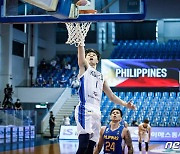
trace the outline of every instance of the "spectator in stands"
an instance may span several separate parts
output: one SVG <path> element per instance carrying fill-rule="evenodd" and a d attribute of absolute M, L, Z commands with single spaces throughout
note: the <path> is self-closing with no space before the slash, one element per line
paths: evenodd
<path fill-rule="evenodd" d="M 20 103 L 20 99 L 17 99 L 14 105 L 15 110 L 22 110 L 22 104 Z"/>
<path fill-rule="evenodd" d="M 48 68 L 47 67 L 45 59 L 43 58 L 40 63 L 40 67 L 39 65 L 40 69 L 44 70 Z"/>
<path fill-rule="evenodd" d="M 54 80 L 52 75 L 48 78 L 47 85 L 49 87 L 54 87 Z"/>
<path fill-rule="evenodd" d="M 123 151 L 122 144 L 122 140 L 124 139 L 126 144 L 128 148 L 128 154 L 133 154 L 133 148 L 131 136 L 129 131 L 127 127 L 125 127 L 125 123 L 123 122 L 122 121 L 123 125 L 120 124 L 122 120 L 122 111 L 118 108 L 113 108 L 110 113 L 111 122 L 110 123 L 108 126 L 103 126 L 100 131 L 100 136 L 98 144 L 95 149 L 94 152 L 94 154 L 99 154 L 101 151 L 103 144 L 104 146 L 104 153 L 110 153 L 119 154 L 124 153 Z"/>
<path fill-rule="evenodd" d="M 63 88 L 66 84 L 67 82 L 67 79 L 63 73 L 59 82 Z"/>
<path fill-rule="evenodd" d="M 5 109 L 13 109 L 13 107 L 12 98 L 9 97 L 5 103 L 3 107 Z"/>
<path fill-rule="evenodd" d="M 54 68 L 55 70 L 57 62 L 54 58 L 53 61 L 52 59 L 50 63 L 53 70 Z"/>
<path fill-rule="evenodd" d="M 43 74 L 39 74 L 39 75 L 36 81 L 37 86 L 38 86 L 42 87 L 46 85 L 46 82 L 42 75 Z"/>
<path fill-rule="evenodd" d="M 64 116 L 64 120 L 63 118 L 64 122 L 65 127 L 66 126 L 69 126 L 70 124 L 70 120 L 69 116 Z"/>
<path fill-rule="evenodd" d="M 51 139 L 49 140 L 53 140 L 54 138 L 54 132 L 55 122 L 55 118 L 53 114 L 53 111 L 50 111 L 50 115 L 49 120 L 50 131 Z"/>
<path fill-rule="evenodd" d="M 8 92 L 10 97 L 11 99 L 12 97 L 13 92 L 14 94 L 13 87 L 13 86 L 11 85 Z"/>
<path fill-rule="evenodd" d="M 9 84 L 6 84 L 6 87 L 4 89 L 4 97 L 3 101 L 2 106 L 4 106 L 6 101 L 7 101 L 10 96 L 9 95 L 9 88 L 10 88 Z"/>
<path fill-rule="evenodd" d="M 149 145 L 148 145 L 150 141 L 151 133 L 151 126 L 149 125 L 149 121 L 150 120 L 146 119 L 142 122 L 144 123 L 141 123 L 138 127 L 138 132 L 139 140 L 138 138 L 139 144 L 139 150 L 141 154 L 142 150 L 142 142 L 144 139 L 145 145 L 145 149 L 147 154 L 148 153 L 148 149 Z"/>
<path fill-rule="evenodd" d="M 71 95 L 74 95 L 78 93 L 79 83 L 79 79 L 78 81 L 77 77 L 74 77 L 71 84 Z"/>
<path fill-rule="evenodd" d="M 65 69 L 70 70 L 71 70 L 71 64 L 69 62 L 65 64 Z"/>

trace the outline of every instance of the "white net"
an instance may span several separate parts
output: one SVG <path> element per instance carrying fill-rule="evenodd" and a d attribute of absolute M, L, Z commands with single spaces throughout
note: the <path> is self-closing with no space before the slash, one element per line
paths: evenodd
<path fill-rule="evenodd" d="M 70 23 L 65 23 L 68 31 L 68 39 L 66 43 L 67 44 L 73 45 L 73 43 L 76 47 L 81 46 L 85 46 L 85 38 L 87 34 L 87 33 L 89 30 L 91 23 L 91 22 L 74 23 L 73 23 L 74 22 Z"/>

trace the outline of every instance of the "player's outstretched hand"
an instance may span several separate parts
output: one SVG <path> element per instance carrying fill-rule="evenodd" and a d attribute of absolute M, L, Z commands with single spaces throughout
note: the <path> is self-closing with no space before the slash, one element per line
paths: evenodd
<path fill-rule="evenodd" d="M 127 104 L 127 108 L 135 110 L 136 108 L 134 104 L 132 104 L 132 100 L 130 100 Z"/>

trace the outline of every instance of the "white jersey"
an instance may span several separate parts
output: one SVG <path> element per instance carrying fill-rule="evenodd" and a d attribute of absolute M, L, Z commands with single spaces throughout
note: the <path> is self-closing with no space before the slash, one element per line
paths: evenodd
<path fill-rule="evenodd" d="M 93 134 L 91 140 L 97 142 L 99 138 L 99 133 L 101 125 L 101 117 L 100 106 L 103 88 L 104 79 L 103 78 L 102 74 L 90 66 L 88 68 L 83 75 L 79 77 L 80 82 L 79 95 L 79 103 L 76 108 L 75 111 L 75 117 L 77 125 L 77 128 L 78 134 L 84 134 L 88 133 L 89 134 Z"/>
<path fill-rule="evenodd" d="M 140 129 L 140 134 L 149 134 L 150 132 L 149 133 L 150 127 L 149 123 L 146 128 L 142 125 L 144 124 L 142 123 L 139 125 Z"/>
<path fill-rule="evenodd" d="M 140 131 L 139 129 L 140 133 L 139 135 L 140 135 L 138 140 L 141 144 L 144 139 L 144 142 L 148 142 L 149 141 L 149 137 L 150 129 L 151 128 L 149 124 L 148 125 L 146 129 L 143 125 L 143 124 L 142 122 L 139 126 Z"/>
<path fill-rule="evenodd" d="M 90 66 L 88 68 L 83 75 L 79 77 L 80 81 L 80 90 L 79 88 L 80 104 L 78 105 L 82 105 L 86 107 L 84 108 L 99 110 L 100 113 L 100 106 L 102 94 L 103 88 L 104 78 L 103 80 L 103 75 L 99 72 Z"/>

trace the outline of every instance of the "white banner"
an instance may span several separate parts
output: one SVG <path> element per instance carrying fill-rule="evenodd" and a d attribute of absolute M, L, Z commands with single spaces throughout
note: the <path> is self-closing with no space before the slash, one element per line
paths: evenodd
<path fill-rule="evenodd" d="M 61 126 L 60 135 L 59 139 L 78 139 L 77 128 L 76 126 Z"/>
<path fill-rule="evenodd" d="M 180 141 L 180 127 L 152 127 L 151 134 L 151 141 Z M 76 126 L 61 126 L 60 136 L 59 139 L 78 139 L 77 129 Z M 128 127 L 129 130 L 131 134 L 132 140 L 134 141 L 138 140 L 138 127 Z"/>

